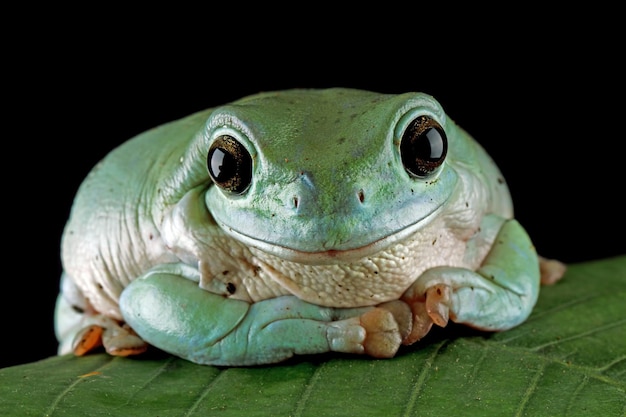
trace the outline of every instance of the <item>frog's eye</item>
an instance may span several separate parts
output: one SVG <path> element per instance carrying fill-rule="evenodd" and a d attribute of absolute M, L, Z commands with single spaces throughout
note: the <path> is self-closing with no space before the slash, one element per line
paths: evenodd
<path fill-rule="evenodd" d="M 433 119 L 427 116 L 420 116 L 410 122 L 403 134 L 400 145 L 400 151 L 403 164 L 406 170 L 412 175 L 416 177 L 425 177 L 433 173 L 444 161 L 447 151 L 447 138 L 443 129 L 439 123 Z"/>
<path fill-rule="evenodd" d="M 223 135 L 216 138 L 210 147 L 207 158 L 207 166 L 209 174 L 216 185 L 225 190 L 237 194 L 241 194 L 247 189 L 251 182 L 252 176 L 252 159 L 250 154 L 244 146 L 234 138 L 228 135 Z"/>

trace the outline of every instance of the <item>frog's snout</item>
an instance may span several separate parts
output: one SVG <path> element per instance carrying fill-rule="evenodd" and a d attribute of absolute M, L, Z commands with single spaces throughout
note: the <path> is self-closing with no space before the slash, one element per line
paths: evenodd
<path fill-rule="evenodd" d="M 288 205 L 292 209 L 294 214 L 298 216 L 306 216 L 310 218 L 345 216 L 355 212 L 361 212 L 366 201 L 366 197 L 367 193 L 364 187 L 357 184 L 350 184 L 338 178 L 332 182 L 335 186 L 333 187 L 317 187 L 313 175 L 307 172 L 301 171 L 295 184 L 295 189 L 291 189 L 291 194 Z"/>
<path fill-rule="evenodd" d="M 353 205 L 357 206 L 362 205 L 365 201 L 365 191 L 361 188 L 354 193 L 352 200 L 348 205 Z M 299 210 L 301 203 L 301 195 L 294 195 L 291 200 L 291 203 L 294 210 Z M 304 200 L 307 201 L 307 199 L 305 196 Z"/>

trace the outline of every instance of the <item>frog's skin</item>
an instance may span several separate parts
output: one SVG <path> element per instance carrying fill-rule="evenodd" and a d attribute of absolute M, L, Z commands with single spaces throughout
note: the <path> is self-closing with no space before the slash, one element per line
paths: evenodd
<path fill-rule="evenodd" d="M 541 280 L 554 281 L 563 273 L 564 265 L 540 259 L 524 229 L 513 217 L 511 198 L 502 174 L 480 145 L 448 118 L 437 101 L 424 93 L 389 95 L 349 89 L 295 90 L 257 94 L 147 131 L 117 148 L 95 167 L 80 187 L 62 241 L 63 274 L 56 312 L 56 328 L 60 353 L 82 354 L 101 344 L 114 356 L 140 353 L 150 345 L 200 364 L 239 366 L 279 362 L 297 354 L 313 354 L 331 351 L 368 354 L 375 357 L 393 357 L 400 346 L 414 343 L 428 333 L 433 323 L 444 327 L 450 320 L 488 331 L 503 331 L 524 322 L 536 302 Z"/>

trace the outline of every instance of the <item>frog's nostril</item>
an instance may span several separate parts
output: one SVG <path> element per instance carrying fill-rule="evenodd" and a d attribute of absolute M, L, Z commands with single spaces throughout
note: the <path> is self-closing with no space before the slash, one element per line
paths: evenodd
<path fill-rule="evenodd" d="M 357 194 L 358 198 L 360 202 L 360 203 L 364 203 L 365 195 L 363 190 L 361 189 L 360 189 Z"/>
<path fill-rule="evenodd" d="M 297 209 L 299 204 L 299 200 L 297 196 L 294 196 L 292 200 L 293 205 L 295 209 Z"/>

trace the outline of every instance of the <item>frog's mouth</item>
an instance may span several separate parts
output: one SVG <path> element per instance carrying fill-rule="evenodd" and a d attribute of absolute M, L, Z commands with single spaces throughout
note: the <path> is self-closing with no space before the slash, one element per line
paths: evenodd
<path fill-rule="evenodd" d="M 279 243 L 269 242 L 255 238 L 235 229 L 231 226 L 220 223 L 221 228 L 231 236 L 244 244 L 280 258 L 289 261 L 307 264 L 323 264 L 346 263 L 355 261 L 383 251 L 396 243 L 404 241 L 430 223 L 440 213 L 443 203 L 431 213 L 406 227 L 386 234 L 365 244 L 352 248 L 330 248 L 318 251 L 308 251 L 286 246 Z"/>
<path fill-rule="evenodd" d="M 370 256 L 405 240 L 432 222 L 442 211 L 454 194 L 458 176 L 455 171 L 448 169 L 440 172 L 438 176 L 427 181 L 415 181 L 406 176 L 406 181 L 395 185 L 392 180 L 385 182 L 387 189 L 361 187 L 343 184 L 330 192 L 317 194 L 298 182 L 292 192 L 278 187 L 259 188 L 256 192 L 241 198 L 230 198 L 215 187 L 208 188 L 204 197 L 204 208 L 223 232 L 243 244 L 285 260 L 308 264 L 328 264 L 351 262 Z M 287 204 L 292 195 L 299 196 L 297 203 Z M 306 186 L 315 188 L 312 179 Z"/>

